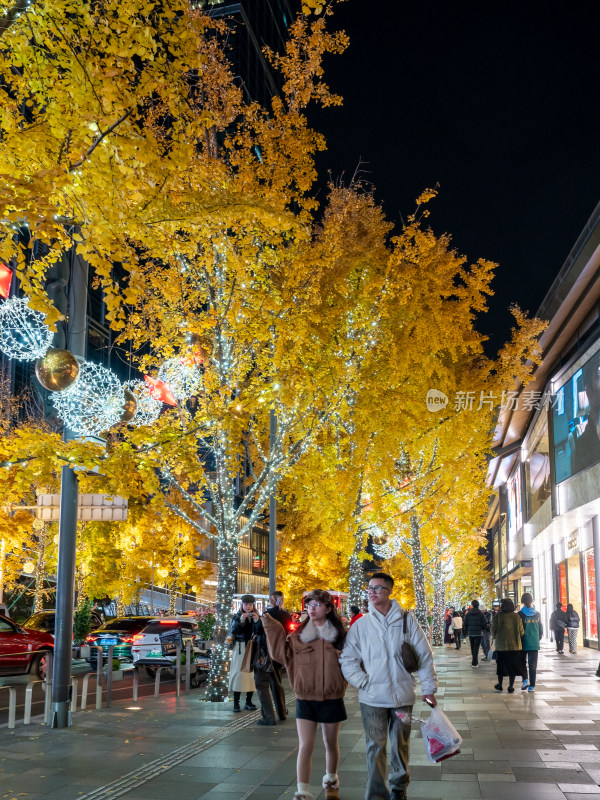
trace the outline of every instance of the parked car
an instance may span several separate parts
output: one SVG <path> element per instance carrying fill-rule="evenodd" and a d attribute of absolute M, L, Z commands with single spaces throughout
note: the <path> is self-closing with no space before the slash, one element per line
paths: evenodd
<path fill-rule="evenodd" d="M 181 631 L 182 649 L 184 653 L 187 642 L 191 642 L 194 661 L 202 661 L 202 666 L 209 666 L 210 652 L 200 649 L 200 639 L 197 634 L 198 628 L 196 621 L 188 616 L 152 619 L 140 633 L 134 636 L 132 648 L 133 664 L 139 663 L 146 668 L 148 674 L 153 675 L 158 666 L 174 667 L 176 659 L 175 654 L 166 654 L 162 651 L 169 648 L 165 640 L 169 638 L 177 639 L 176 632 Z"/>
<path fill-rule="evenodd" d="M 24 627 L 33 630 L 49 633 L 54 637 L 55 623 L 55 609 L 47 609 L 35 613 L 24 623 Z M 103 622 L 99 612 L 92 611 L 92 623 L 93 627 L 97 627 L 101 626 Z"/>
<path fill-rule="evenodd" d="M 41 679 L 45 679 L 47 670 L 48 653 L 53 652 L 54 640 L 52 636 L 45 632 L 30 629 L 20 625 L 0 613 L 0 675 L 12 675 L 28 673 L 34 674 Z"/>
<path fill-rule="evenodd" d="M 114 644 L 113 658 L 118 658 L 120 662 L 133 662 L 132 645 L 135 635 L 144 629 L 153 617 L 147 616 L 126 616 L 115 618 L 105 623 L 87 636 L 87 645 L 100 645 L 103 649 L 103 661 L 106 662 L 108 658 L 108 648 Z M 97 650 L 93 648 L 89 658 L 86 659 L 93 669 L 97 669 Z"/>

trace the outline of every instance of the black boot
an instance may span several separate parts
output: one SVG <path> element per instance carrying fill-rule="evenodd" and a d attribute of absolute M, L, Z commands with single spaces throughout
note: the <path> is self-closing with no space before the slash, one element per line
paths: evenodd
<path fill-rule="evenodd" d="M 253 692 L 247 692 L 246 695 L 246 702 L 244 708 L 246 710 L 255 710 L 258 708 L 252 702 L 252 700 Z"/>
<path fill-rule="evenodd" d="M 241 712 L 240 703 L 241 692 L 235 692 L 235 690 L 233 694 L 234 702 L 234 706 L 233 711 L 234 713 Z"/>

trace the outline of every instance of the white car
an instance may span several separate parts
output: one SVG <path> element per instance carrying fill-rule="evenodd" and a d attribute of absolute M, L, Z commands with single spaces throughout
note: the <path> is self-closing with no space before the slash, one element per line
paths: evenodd
<path fill-rule="evenodd" d="M 138 661 L 152 673 L 157 666 L 174 666 L 176 661 L 175 650 L 175 643 L 179 641 L 182 645 L 182 653 L 185 654 L 185 649 L 188 642 L 192 642 L 192 652 L 195 662 L 203 653 L 199 646 L 200 640 L 197 636 L 197 624 L 194 618 L 182 616 L 180 617 L 169 617 L 152 619 L 139 634 L 134 635 L 131 649 L 134 666 Z"/>

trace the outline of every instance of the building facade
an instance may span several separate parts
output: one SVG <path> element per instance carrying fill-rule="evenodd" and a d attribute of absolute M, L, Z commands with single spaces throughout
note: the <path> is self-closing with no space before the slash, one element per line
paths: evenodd
<path fill-rule="evenodd" d="M 487 523 L 497 597 L 510 597 L 518 604 L 523 591 L 529 591 L 548 631 L 548 620 L 557 603 L 572 603 L 581 617 L 578 644 L 598 648 L 599 614 L 596 601 L 596 584 L 600 582 L 600 208 L 598 204 L 536 314 L 549 324 L 541 338 L 542 360 L 531 383 L 508 394 L 500 412 L 488 478 L 498 492 L 489 509 Z"/>

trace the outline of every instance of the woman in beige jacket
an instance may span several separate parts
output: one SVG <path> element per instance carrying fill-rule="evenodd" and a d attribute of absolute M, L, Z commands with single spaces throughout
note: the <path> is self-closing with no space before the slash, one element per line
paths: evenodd
<path fill-rule="evenodd" d="M 285 664 L 292 687 L 296 695 L 296 720 L 299 742 L 297 765 L 298 790 L 294 796 L 294 800 L 314 800 L 310 790 L 310 773 L 318 723 L 321 723 L 326 755 L 326 772 L 323 781 L 326 800 L 337 800 L 339 796 L 339 782 L 337 774 L 339 759 L 338 736 L 341 722 L 347 719 L 343 698 L 346 686 L 339 663 L 339 658 L 346 634 L 343 624 L 336 611 L 330 594 L 322 590 L 314 590 L 304 599 L 308 616 L 299 629 L 288 636 L 280 623 L 268 615 L 262 617 L 270 654 L 274 660 Z"/>

